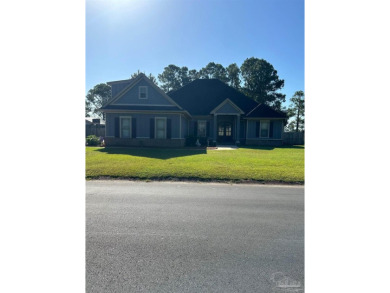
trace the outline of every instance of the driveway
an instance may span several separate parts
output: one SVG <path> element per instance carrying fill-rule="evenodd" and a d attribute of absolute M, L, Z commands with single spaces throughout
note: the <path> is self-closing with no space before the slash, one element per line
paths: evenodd
<path fill-rule="evenodd" d="M 239 185 L 198 183 L 154 183 L 122 181 L 87 181 L 86 186 L 86 292 L 302 292 L 304 285 L 304 190 L 302 186 Z M 282 291 L 290 289 L 296 291 Z"/>

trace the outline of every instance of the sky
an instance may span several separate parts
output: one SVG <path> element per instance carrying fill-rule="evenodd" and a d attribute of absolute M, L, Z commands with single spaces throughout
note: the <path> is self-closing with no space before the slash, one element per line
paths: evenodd
<path fill-rule="evenodd" d="M 86 92 L 98 83 L 126 79 L 139 70 L 156 77 L 169 65 L 186 66 L 190 69 L 199 70 L 210 62 L 220 63 L 224 66 L 235 63 L 239 66 L 248 58 L 254 57 L 265 60 L 272 64 L 277 71 L 280 78 L 285 80 L 285 87 L 280 91 L 286 95 L 286 105 L 296 90 L 304 90 L 304 0 L 298 0 L 155 0 L 151 1 L 131 0 L 106 1 L 96 0 L 86 0 Z"/>

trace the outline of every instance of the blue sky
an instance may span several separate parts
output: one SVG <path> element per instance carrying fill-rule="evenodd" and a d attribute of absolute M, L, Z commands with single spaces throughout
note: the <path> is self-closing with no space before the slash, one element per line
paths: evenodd
<path fill-rule="evenodd" d="M 215 62 L 227 66 L 234 62 L 239 66 L 249 57 L 263 58 L 271 63 L 278 72 L 280 78 L 285 80 L 285 87 L 280 91 L 286 95 L 287 100 L 298 90 L 304 90 L 304 0 L 298 0 L 163 0 L 145 1 L 137 0 L 98 1 L 86 0 L 86 92 L 98 83 L 129 78 L 131 74 L 139 70 L 147 74 L 151 73 L 155 76 L 163 72 L 164 67 L 173 64 L 199 70 L 210 62 Z"/>

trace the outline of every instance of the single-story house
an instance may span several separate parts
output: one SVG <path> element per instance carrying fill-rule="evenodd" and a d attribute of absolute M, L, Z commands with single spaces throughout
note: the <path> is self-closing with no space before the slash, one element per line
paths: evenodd
<path fill-rule="evenodd" d="M 259 104 L 233 88 L 216 79 L 198 79 L 179 89 L 166 94 L 143 74 L 139 74 L 135 79 L 108 82 L 112 90 L 112 97 L 100 110 L 106 114 L 106 125 L 105 142 L 107 146 L 121 145 L 130 146 L 148 146 L 179 147 L 184 146 L 187 137 L 197 137 L 202 143 L 209 142 L 219 144 L 275 145 L 283 144 L 282 135 L 285 121 L 287 117 L 285 113 L 277 111 L 264 104 Z"/>

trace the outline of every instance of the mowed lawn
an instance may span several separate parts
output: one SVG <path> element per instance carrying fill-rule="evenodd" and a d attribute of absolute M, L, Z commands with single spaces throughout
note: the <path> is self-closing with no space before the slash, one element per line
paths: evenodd
<path fill-rule="evenodd" d="M 304 183 L 304 146 L 293 146 L 291 147 L 259 147 L 255 148 L 241 147 L 236 150 L 177 149 L 165 149 L 113 147 L 112 148 L 86 147 L 86 179 L 93 179 L 109 177 L 114 178 L 127 178 L 147 180 L 151 179 L 183 179 L 209 181 L 239 181 L 243 182 L 250 181 Z"/>

